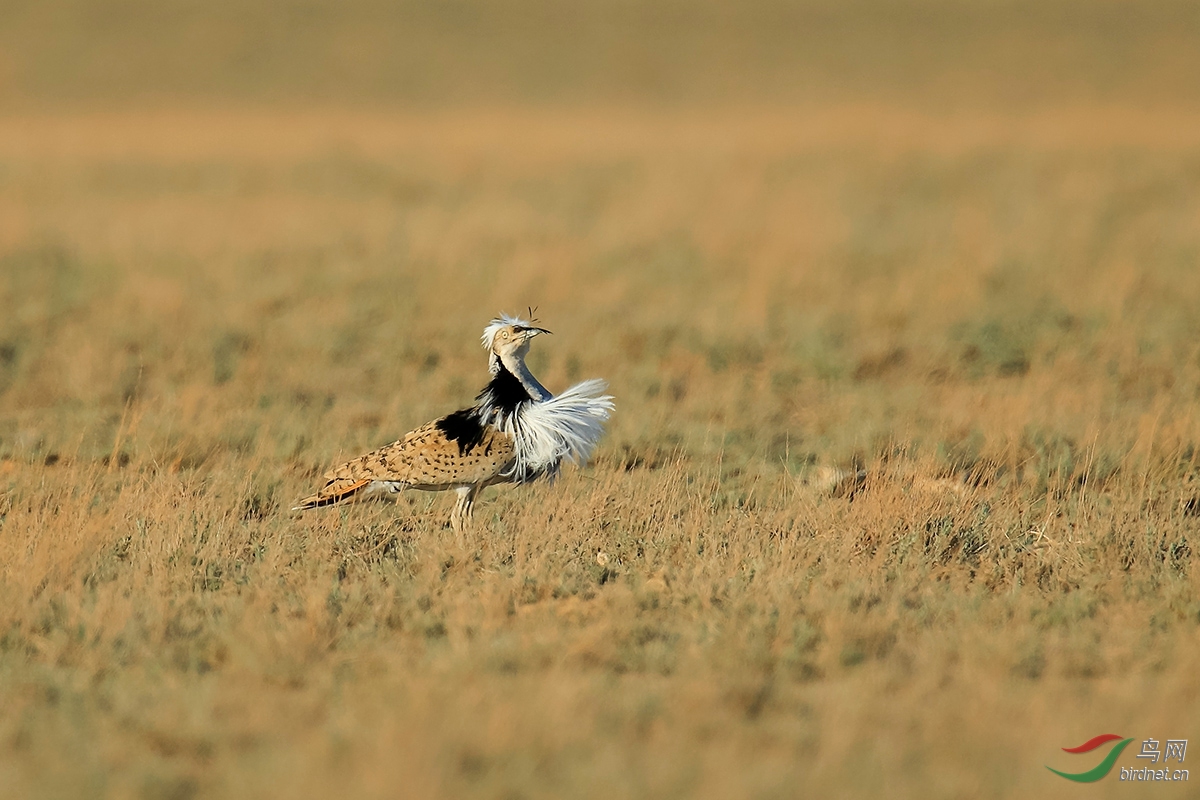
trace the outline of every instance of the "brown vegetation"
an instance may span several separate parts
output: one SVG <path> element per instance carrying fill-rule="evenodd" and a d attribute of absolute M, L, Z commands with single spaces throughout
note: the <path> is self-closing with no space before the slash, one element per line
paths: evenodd
<path fill-rule="evenodd" d="M 1200 713 L 1200 316 L 1200 117 L 1179 106 L 1079 101 L 1054 108 L 921 108 L 858 98 L 793 105 L 648 108 L 222 109 L 202 102 L 154 111 L 9 110 L 0 126 L 0 792 L 11 797 L 1029 797 L 1065 790 L 1042 766 L 1097 733 L 1188 738 Z M 478 333 L 494 312 L 534 306 L 554 334 L 535 346 L 530 365 L 552 391 L 593 375 L 609 379 L 618 411 L 593 465 L 549 485 L 487 490 L 464 538 L 442 526 L 452 498 L 412 493 L 401 502 L 293 516 L 285 511 L 326 467 L 468 402 L 487 376 Z M 1117 794 L 1112 777 L 1090 794 Z"/>

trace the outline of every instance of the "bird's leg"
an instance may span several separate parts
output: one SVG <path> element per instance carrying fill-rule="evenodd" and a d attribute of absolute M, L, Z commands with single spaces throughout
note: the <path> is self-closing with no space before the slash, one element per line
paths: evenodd
<path fill-rule="evenodd" d="M 477 484 L 471 486 L 466 496 L 464 513 L 465 521 L 469 523 L 473 517 L 474 503 L 482 488 Z"/>
<path fill-rule="evenodd" d="M 451 515 L 451 524 L 456 533 L 461 534 L 472 518 L 474 501 L 478 495 L 480 488 L 477 484 L 468 486 L 461 486 L 455 489 L 457 496 L 456 502 Z"/>
<path fill-rule="evenodd" d="M 456 533 L 461 534 L 469 517 L 471 501 L 472 487 L 468 486 L 461 486 L 454 489 L 457 495 L 455 505 L 451 514 L 451 526 Z"/>

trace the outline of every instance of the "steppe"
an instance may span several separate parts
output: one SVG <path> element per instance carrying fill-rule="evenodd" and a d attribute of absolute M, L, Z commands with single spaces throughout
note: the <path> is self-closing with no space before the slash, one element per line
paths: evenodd
<path fill-rule="evenodd" d="M 495 798 L 1184 796 L 1178 787 L 1068 784 L 1044 766 L 1079 772 L 1094 764 L 1060 751 L 1101 733 L 1162 740 L 1200 734 L 1200 87 L 1200 17 L 1188 4 L 927 2 L 787 5 L 491 4 L 73 3 L 14 5 L 0 29 L 0 796 L 17 798 L 418 797 Z M 464 537 L 445 527 L 451 497 L 422 494 L 297 516 L 287 510 L 331 465 L 468 403 L 488 377 L 478 335 L 494 313 L 530 307 L 555 335 L 536 341 L 530 365 L 552 391 L 589 376 L 608 379 L 618 410 L 592 464 L 549 484 L 488 489 Z"/>

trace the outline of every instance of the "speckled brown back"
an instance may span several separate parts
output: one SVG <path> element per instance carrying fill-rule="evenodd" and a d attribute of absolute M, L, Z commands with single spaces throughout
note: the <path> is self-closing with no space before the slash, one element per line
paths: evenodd
<path fill-rule="evenodd" d="M 331 487 L 339 484 L 351 485 L 363 480 L 398 481 L 413 487 L 438 487 L 485 482 L 495 478 L 513 458 L 514 446 L 511 437 L 487 426 L 483 428 L 482 440 L 466 448 L 461 442 L 450 439 L 439 427 L 440 420 L 423 426 L 407 434 L 400 440 L 334 468 L 325 475 Z"/>

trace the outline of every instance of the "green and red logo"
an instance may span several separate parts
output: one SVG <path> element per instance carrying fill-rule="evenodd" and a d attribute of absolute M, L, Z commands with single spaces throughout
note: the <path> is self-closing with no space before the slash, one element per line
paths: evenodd
<path fill-rule="evenodd" d="M 1085 783 L 1098 781 L 1106 776 L 1111 770 L 1120 754 L 1134 739 L 1124 738 L 1115 734 L 1103 734 L 1093 738 L 1081 745 L 1071 748 L 1062 748 L 1065 752 L 1075 754 L 1089 753 L 1113 741 L 1119 741 L 1116 745 L 1112 747 L 1102 761 L 1093 768 L 1084 772 L 1076 773 L 1068 773 L 1052 768 L 1047 765 L 1047 769 L 1062 777 L 1075 782 Z"/>

